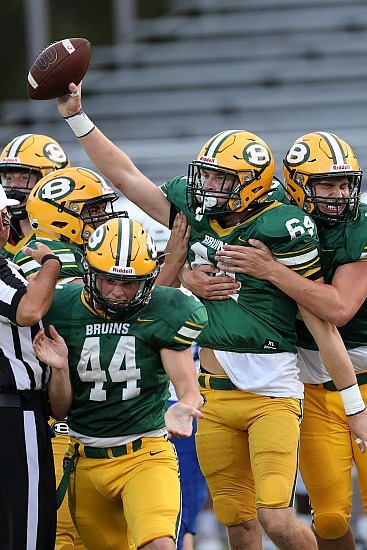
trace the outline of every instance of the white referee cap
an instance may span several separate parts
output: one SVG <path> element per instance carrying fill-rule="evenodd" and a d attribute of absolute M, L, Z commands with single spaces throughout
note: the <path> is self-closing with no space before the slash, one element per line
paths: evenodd
<path fill-rule="evenodd" d="M 8 206 L 13 206 L 18 205 L 21 203 L 17 200 L 13 199 L 9 199 L 6 195 L 5 191 L 2 185 L 0 185 L 0 210 L 2 210 Z"/>

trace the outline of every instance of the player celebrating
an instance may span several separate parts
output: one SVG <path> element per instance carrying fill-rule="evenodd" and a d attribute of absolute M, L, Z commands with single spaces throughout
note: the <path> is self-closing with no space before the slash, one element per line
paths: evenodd
<path fill-rule="evenodd" d="M 192 432 L 192 417 L 200 417 L 201 402 L 190 346 L 203 328 L 207 319 L 205 308 L 197 299 L 173 288 L 153 286 L 159 270 L 156 250 L 152 238 L 138 222 L 128 219 L 113 219 L 100 226 L 92 235 L 86 248 L 84 285 L 67 285 L 56 291 L 50 315 L 44 320 L 45 326 L 54 325 L 65 340 L 69 350 L 69 365 L 74 396 L 68 422 L 76 453 L 76 469 L 69 484 L 69 500 L 72 514 L 83 542 L 89 550 L 99 550 L 107 545 L 112 550 L 127 549 L 127 527 L 137 548 L 174 550 L 180 515 L 180 492 L 177 459 L 172 445 L 165 436 L 188 437 Z M 45 339 L 44 332 L 40 333 L 35 349 L 40 358 L 55 366 L 68 355 L 54 329 L 49 329 L 54 340 Z M 174 382 L 179 401 L 167 410 L 169 378 Z"/>
<path fill-rule="evenodd" d="M 240 247 L 228 247 L 216 256 L 233 272 L 241 271 L 253 276 L 269 280 L 315 314 L 337 325 L 357 374 L 358 385 L 350 387 L 339 395 L 323 363 L 314 341 L 300 320 L 297 328 L 299 352 L 299 365 L 301 377 L 305 384 L 304 417 L 301 428 L 300 466 L 314 512 L 313 519 L 319 548 L 323 550 L 354 550 L 355 542 L 349 525 L 352 505 L 352 487 L 351 472 L 354 460 L 358 473 L 363 504 L 367 512 L 367 453 L 362 455 L 358 450 L 357 443 L 364 450 L 367 438 L 354 440 L 349 426 L 347 414 L 355 415 L 367 405 L 366 336 L 367 304 L 367 264 L 365 260 L 365 251 L 367 244 L 366 205 L 358 204 L 362 174 L 354 153 L 350 146 L 336 135 L 325 132 L 315 132 L 301 136 L 295 141 L 283 159 L 286 190 L 292 201 L 313 217 L 318 225 L 322 251 L 321 257 L 326 286 L 305 281 L 276 261 L 264 244 L 256 240 L 252 242 L 254 248 L 247 248 L 244 255 Z M 363 411 L 358 417 L 366 415 Z"/>
<path fill-rule="evenodd" d="M 261 549 L 261 525 L 279 548 L 286 550 L 300 547 L 316 549 L 316 541 L 310 529 L 295 519 L 292 507 L 293 488 L 297 469 L 297 456 L 303 387 L 298 378 L 295 335 L 296 303 L 268 283 L 244 276 L 233 282 L 234 292 L 230 300 L 205 302 L 210 323 L 197 342 L 203 346 L 200 356 L 202 373 L 198 379 L 205 398 L 205 418 L 198 421 L 197 446 L 200 465 L 208 483 L 217 516 L 227 527 L 231 547 Z M 163 186 L 162 191 L 136 168 L 130 159 L 104 136 L 81 110 L 80 87 L 70 84 L 72 94 L 59 99 L 59 109 L 77 136 L 90 158 L 117 188 L 156 220 L 167 225 L 176 212 L 182 210 L 187 217 L 191 230 L 189 260 L 192 266 L 209 262 L 216 268 L 215 253 L 226 243 L 238 243 L 245 246 L 249 237 L 264 236 L 276 254 L 289 260 L 288 265 L 306 277 L 317 279 L 321 275 L 315 226 L 311 218 L 293 207 L 264 201 L 272 183 L 274 164 L 272 153 L 266 143 L 254 134 L 241 130 L 220 132 L 206 143 L 190 167 L 188 176 L 177 177 Z M 340 356 L 340 369 L 334 369 L 333 376 L 338 387 L 355 383 L 355 375 L 338 334 L 328 323 L 324 323 L 309 314 L 308 320 L 323 352 L 329 368 L 333 369 L 331 359 L 337 351 Z"/>

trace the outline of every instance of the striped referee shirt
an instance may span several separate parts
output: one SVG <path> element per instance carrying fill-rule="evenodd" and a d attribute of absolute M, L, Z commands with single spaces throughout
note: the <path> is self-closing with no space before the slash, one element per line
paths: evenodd
<path fill-rule="evenodd" d="M 45 387 L 49 377 L 49 368 L 35 357 L 33 346 L 33 340 L 41 325 L 38 323 L 31 327 L 21 327 L 16 324 L 16 315 L 18 304 L 25 293 L 28 282 L 23 276 L 18 266 L 5 258 L 0 253 L 0 390 L 39 390 Z"/>

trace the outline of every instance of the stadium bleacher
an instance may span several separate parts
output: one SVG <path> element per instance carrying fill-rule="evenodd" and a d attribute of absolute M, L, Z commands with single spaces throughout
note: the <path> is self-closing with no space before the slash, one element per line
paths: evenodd
<path fill-rule="evenodd" d="M 131 45 L 93 46 L 91 66 L 83 82 L 83 107 L 99 127 L 132 157 L 141 170 L 158 184 L 177 174 L 186 172 L 187 163 L 193 158 L 208 137 L 223 129 L 244 128 L 257 134 L 267 141 L 275 154 L 277 174 L 281 176 L 281 158 L 293 140 L 304 132 L 326 130 L 337 133 L 352 145 L 362 166 L 367 167 L 367 152 L 364 148 L 366 112 L 365 92 L 367 81 L 365 63 L 367 48 L 367 12 L 364 0 L 310 0 L 306 3 L 288 0 L 170 0 L 168 13 L 156 19 L 137 20 L 135 42 Z M 4 145 L 16 135 L 30 132 L 50 134 L 63 144 L 74 165 L 92 165 L 58 114 L 54 101 L 17 100 L 2 103 L 0 114 L 0 144 Z"/>

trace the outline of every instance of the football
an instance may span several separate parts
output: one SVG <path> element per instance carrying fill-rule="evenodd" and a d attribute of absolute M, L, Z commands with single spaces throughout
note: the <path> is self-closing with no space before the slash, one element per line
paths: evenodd
<path fill-rule="evenodd" d="M 86 38 L 68 38 L 52 43 L 39 54 L 32 64 L 28 74 L 27 87 L 27 94 L 29 98 L 36 100 L 45 100 L 54 99 L 69 93 L 69 85 L 71 81 L 77 85 L 81 82 L 89 66 L 91 54 L 91 44 Z"/>

